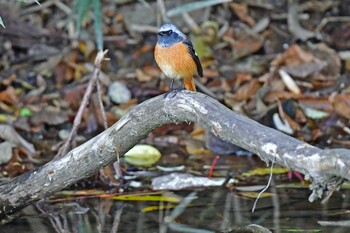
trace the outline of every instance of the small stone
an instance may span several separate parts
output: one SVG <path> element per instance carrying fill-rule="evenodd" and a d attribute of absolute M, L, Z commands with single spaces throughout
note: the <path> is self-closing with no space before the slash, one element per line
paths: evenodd
<path fill-rule="evenodd" d="M 127 103 L 131 98 L 131 93 L 129 89 L 123 83 L 119 82 L 114 82 L 109 86 L 108 91 L 108 95 L 110 99 L 113 103 L 118 104 Z"/>

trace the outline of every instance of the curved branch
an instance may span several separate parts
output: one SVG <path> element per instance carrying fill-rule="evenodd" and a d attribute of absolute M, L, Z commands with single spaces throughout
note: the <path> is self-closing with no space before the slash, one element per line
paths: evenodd
<path fill-rule="evenodd" d="M 162 95 L 148 100 L 137 106 L 115 124 L 97 136 L 71 151 L 63 157 L 49 162 L 38 169 L 24 174 L 6 183 L 0 185 L 0 218 L 24 207 L 35 201 L 48 196 L 84 178 L 89 177 L 106 165 L 117 160 L 117 158 L 125 153 L 154 129 L 162 125 L 170 123 L 191 122 L 197 123 L 221 138 L 256 154 L 263 160 L 267 162 L 271 161 L 275 158 L 276 163 L 307 175 L 311 178 L 313 193 L 310 197 L 311 201 L 322 196 L 324 190 L 331 191 L 340 184 L 342 179 L 350 179 L 350 151 L 345 149 L 323 150 L 298 140 L 273 129 L 267 127 L 234 112 L 210 97 L 200 93 L 182 91 L 172 98 L 166 98 Z"/>

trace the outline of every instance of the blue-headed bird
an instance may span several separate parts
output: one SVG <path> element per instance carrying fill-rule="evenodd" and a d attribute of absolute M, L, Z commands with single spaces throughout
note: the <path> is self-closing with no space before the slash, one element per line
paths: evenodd
<path fill-rule="evenodd" d="M 195 51 L 191 42 L 187 40 L 185 34 L 180 31 L 177 27 L 171 24 L 165 24 L 160 27 L 158 34 L 158 40 L 154 51 L 155 59 L 158 65 L 162 71 L 167 77 L 172 79 L 169 92 L 173 91 L 173 84 L 175 79 L 180 79 L 182 81 L 181 90 L 184 86 L 186 90 L 196 91 L 193 75 L 198 74 L 201 78 L 203 75 L 203 70 L 199 59 Z"/>

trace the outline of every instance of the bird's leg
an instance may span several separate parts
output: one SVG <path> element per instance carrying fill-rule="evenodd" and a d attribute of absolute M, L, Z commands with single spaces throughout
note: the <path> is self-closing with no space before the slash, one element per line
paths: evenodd
<path fill-rule="evenodd" d="M 181 83 L 179 88 L 179 92 L 180 91 L 184 90 L 184 79 L 181 79 Z"/>
<path fill-rule="evenodd" d="M 164 98 L 166 98 L 167 97 L 169 93 L 173 92 L 172 98 L 176 96 L 177 92 L 179 92 L 183 90 L 184 88 L 184 79 L 181 79 L 180 83 L 181 81 L 181 83 L 179 87 L 180 88 L 176 88 L 172 87 L 174 86 L 175 79 L 172 79 L 169 90 L 165 95 Z"/>
<path fill-rule="evenodd" d="M 170 92 L 171 93 L 174 89 L 173 88 L 174 83 L 174 79 L 172 79 L 169 89 L 169 90 L 166 94 L 165 92 L 164 98 L 166 98 Z"/>
<path fill-rule="evenodd" d="M 176 89 L 174 89 L 173 96 L 171 97 L 175 97 L 177 93 L 183 90 L 184 88 L 184 79 L 180 79 L 180 86 Z"/>
<path fill-rule="evenodd" d="M 173 88 L 174 82 L 174 78 L 173 78 L 170 85 L 169 93 L 173 91 L 174 89 Z"/>
<path fill-rule="evenodd" d="M 174 89 L 175 92 L 179 92 L 183 90 L 184 90 L 184 79 L 180 79 L 180 86 L 178 88 Z"/>

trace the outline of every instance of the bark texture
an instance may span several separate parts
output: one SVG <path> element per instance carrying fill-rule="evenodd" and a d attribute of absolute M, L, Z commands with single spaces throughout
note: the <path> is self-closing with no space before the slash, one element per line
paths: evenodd
<path fill-rule="evenodd" d="M 38 200 L 48 196 L 84 178 L 89 177 L 106 165 L 117 160 L 155 128 L 168 123 L 194 122 L 199 124 L 219 137 L 223 139 L 257 154 L 263 160 L 267 162 L 275 161 L 276 163 L 307 175 L 313 183 L 309 186 L 312 191 L 310 201 L 320 198 L 339 187 L 343 179 L 350 180 L 350 150 L 338 149 L 323 150 L 298 140 L 278 131 L 267 127 L 234 112 L 210 97 L 200 93 L 181 91 L 174 96 L 170 94 L 167 99 L 162 95 L 148 100 L 137 106 L 115 124 L 94 138 L 67 153 L 64 157 L 51 161 L 38 169 L 24 174 L 6 183 L 0 184 L 0 219 Z"/>

